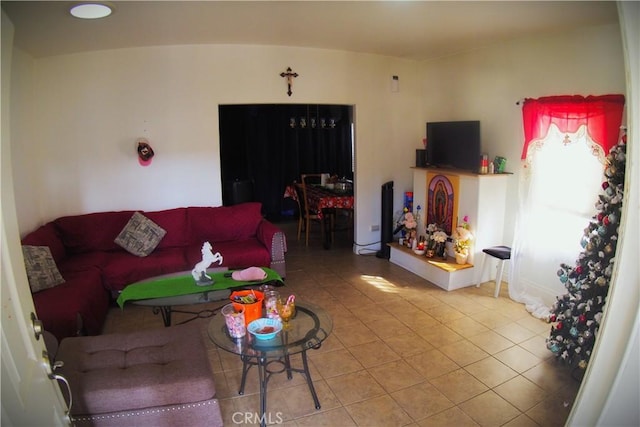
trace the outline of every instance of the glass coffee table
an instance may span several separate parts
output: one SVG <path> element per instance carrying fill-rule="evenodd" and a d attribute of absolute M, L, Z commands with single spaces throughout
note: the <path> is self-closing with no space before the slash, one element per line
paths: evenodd
<path fill-rule="evenodd" d="M 281 331 L 272 340 L 258 340 L 248 332 L 244 337 L 237 339 L 231 338 L 226 327 L 224 316 L 218 315 L 213 317 L 208 326 L 208 335 L 212 342 L 221 349 L 239 355 L 243 363 L 243 368 L 239 394 L 244 394 L 244 389 L 247 373 L 252 366 L 257 366 L 259 378 L 261 426 L 266 425 L 266 417 L 267 387 L 270 377 L 274 374 L 286 372 L 288 379 L 292 379 L 292 372 L 301 373 L 305 378 L 317 410 L 321 406 L 314 387 L 309 370 L 306 351 L 312 349 L 318 349 L 332 331 L 333 323 L 329 314 L 323 309 L 313 304 L 302 301 L 296 300 L 296 313 L 289 323 L 289 327 Z M 301 354 L 302 367 L 291 367 L 290 355 Z"/>
<path fill-rule="evenodd" d="M 173 307 L 217 302 L 225 300 L 229 302 L 228 298 L 233 290 L 252 289 L 267 284 L 278 286 L 284 285 L 281 277 L 275 270 L 263 268 L 268 275 L 264 280 L 256 281 L 236 281 L 231 278 L 232 271 L 229 271 L 227 267 L 216 267 L 207 269 L 207 273 L 214 279 L 212 285 L 202 286 L 196 286 L 190 271 L 185 271 L 152 277 L 127 286 L 120 293 L 117 299 L 118 304 L 122 309 L 129 300 L 132 304 L 152 307 L 153 313 L 162 315 L 164 326 L 171 326 L 173 313 L 189 314 L 193 316 L 179 323 L 185 323 L 200 318 L 212 317 L 225 303 L 214 309 L 207 309 L 198 311 L 180 310 Z"/>

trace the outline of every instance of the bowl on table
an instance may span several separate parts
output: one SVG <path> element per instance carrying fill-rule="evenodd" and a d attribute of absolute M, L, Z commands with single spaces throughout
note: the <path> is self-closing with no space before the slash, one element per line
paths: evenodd
<path fill-rule="evenodd" d="M 274 338 L 282 329 L 282 323 L 277 319 L 265 318 L 261 318 L 251 322 L 248 327 L 248 331 L 257 339 L 262 340 L 268 340 Z"/>

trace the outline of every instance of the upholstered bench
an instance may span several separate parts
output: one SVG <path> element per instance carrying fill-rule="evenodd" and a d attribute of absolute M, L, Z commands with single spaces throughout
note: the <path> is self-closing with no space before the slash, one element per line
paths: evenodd
<path fill-rule="evenodd" d="M 210 365 L 199 328 L 194 325 L 180 325 L 166 328 L 123 334 L 65 338 L 60 344 L 55 360 L 65 364 L 55 372 L 67 377 L 73 397 L 71 411 L 76 426 L 222 426 L 223 424 Z"/>

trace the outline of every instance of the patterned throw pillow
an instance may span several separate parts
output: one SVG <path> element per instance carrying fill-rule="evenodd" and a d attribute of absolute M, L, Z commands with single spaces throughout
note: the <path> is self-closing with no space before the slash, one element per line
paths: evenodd
<path fill-rule="evenodd" d="M 54 287 L 65 282 L 58 269 L 54 259 L 48 246 L 36 246 L 24 245 L 22 247 L 26 271 L 29 283 L 32 293 Z"/>
<path fill-rule="evenodd" d="M 165 230 L 139 212 L 135 212 L 115 240 L 115 243 L 119 245 L 129 252 L 140 257 L 146 257 L 154 250 L 166 234 Z"/>

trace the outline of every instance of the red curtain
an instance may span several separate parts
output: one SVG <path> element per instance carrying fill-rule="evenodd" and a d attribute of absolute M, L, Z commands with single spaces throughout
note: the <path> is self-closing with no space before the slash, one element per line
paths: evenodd
<path fill-rule="evenodd" d="M 529 144 L 533 141 L 544 138 L 547 134 L 551 123 L 555 124 L 562 132 L 573 133 L 582 125 L 586 125 L 588 133 L 592 140 L 603 148 L 605 155 L 616 144 L 618 139 L 625 99 L 623 95 L 583 96 L 577 95 L 573 96 L 554 96 L 535 99 L 525 99 L 523 109 L 524 132 L 525 140 L 521 158 L 526 159 Z"/>

